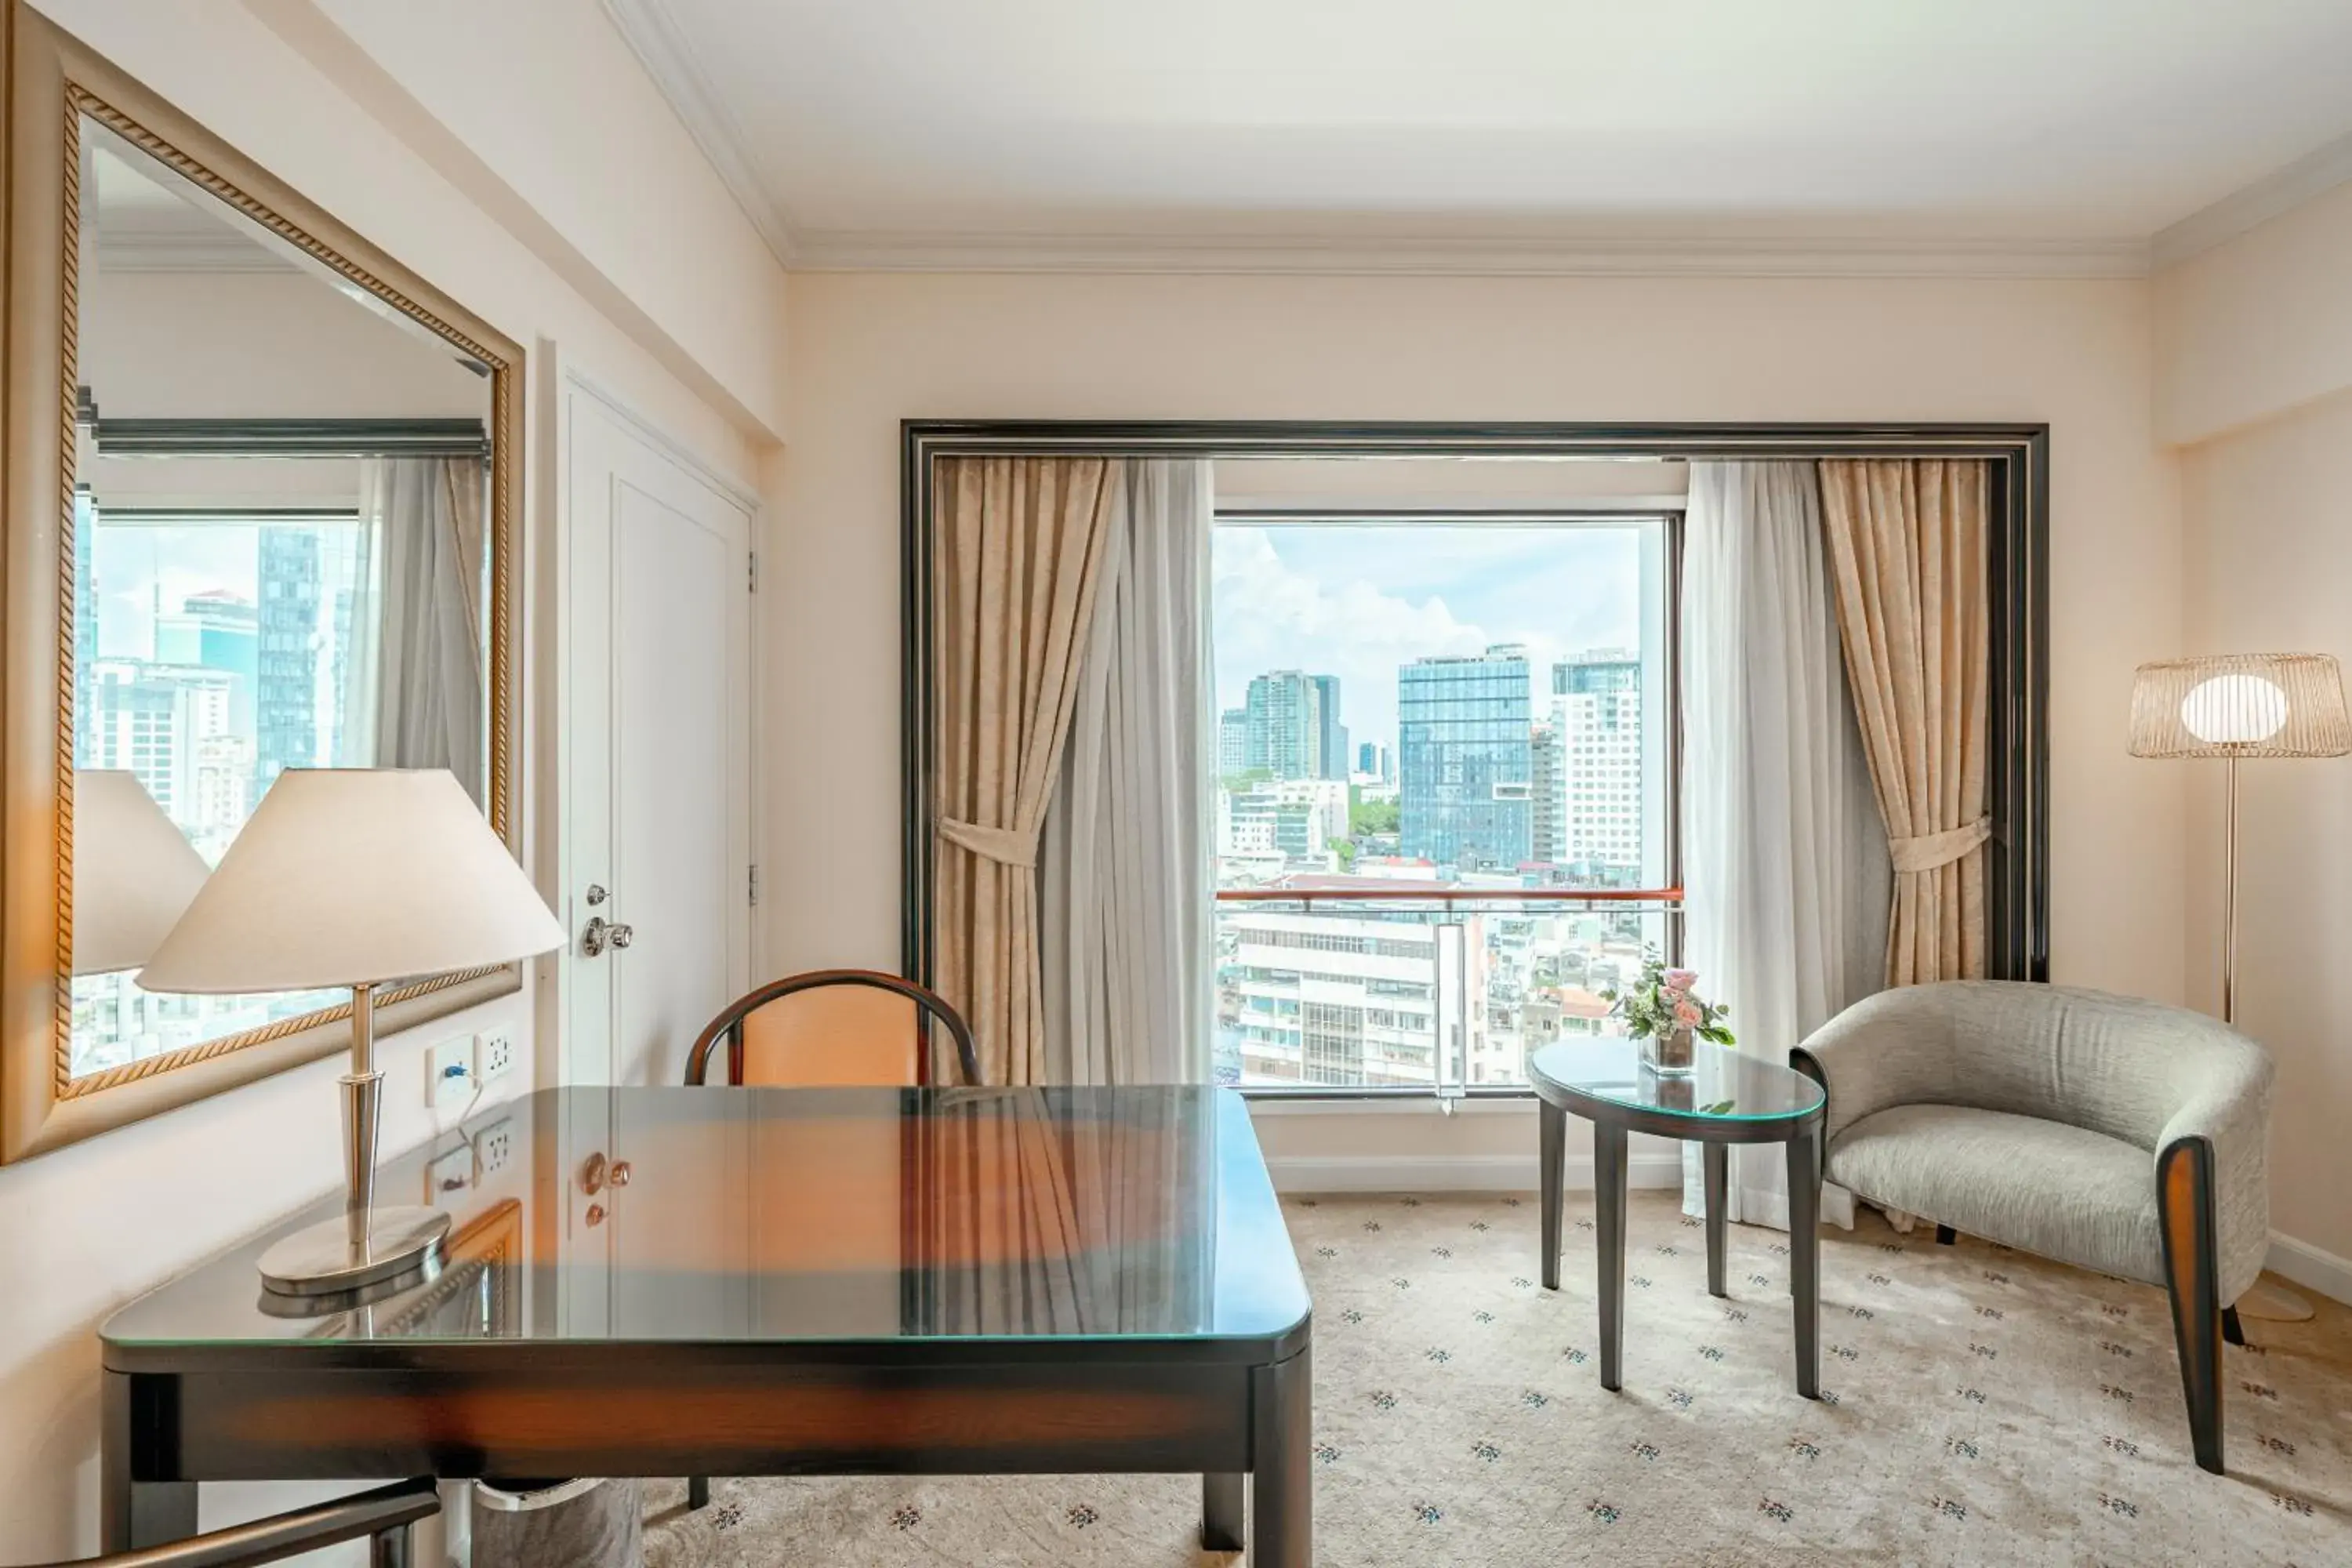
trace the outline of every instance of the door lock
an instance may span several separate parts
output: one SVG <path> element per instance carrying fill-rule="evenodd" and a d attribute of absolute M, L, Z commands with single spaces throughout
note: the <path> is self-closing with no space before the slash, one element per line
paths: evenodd
<path fill-rule="evenodd" d="M 626 949 L 633 943 L 634 928 L 626 923 L 609 922 L 601 916 L 592 917 L 583 931 L 580 942 L 583 955 L 590 958 L 601 956 L 608 947 L 614 949 Z"/>

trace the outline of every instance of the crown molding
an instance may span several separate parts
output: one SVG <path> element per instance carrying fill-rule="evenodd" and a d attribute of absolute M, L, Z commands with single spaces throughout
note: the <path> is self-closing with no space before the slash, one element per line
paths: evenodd
<path fill-rule="evenodd" d="M 601 0 L 603 8 L 707 160 L 781 265 L 793 267 L 798 250 L 784 216 L 760 180 L 748 149 L 748 139 L 700 64 L 691 44 L 662 0 Z"/>
<path fill-rule="evenodd" d="M 1717 237 L 1576 235 L 1555 237 L 1331 237 L 1303 236 L 1182 237 L 802 231 L 793 265 L 796 271 L 1153 273 L 1485 276 L 1680 276 L 2077 279 L 2140 278 L 2149 271 L 2145 242 L 1851 238 L 1835 237 Z"/>
<path fill-rule="evenodd" d="M 2352 133 L 2325 145 L 2158 232 L 2150 243 L 2151 262 L 2157 269 L 2178 265 L 2216 248 L 2352 179 Z"/>

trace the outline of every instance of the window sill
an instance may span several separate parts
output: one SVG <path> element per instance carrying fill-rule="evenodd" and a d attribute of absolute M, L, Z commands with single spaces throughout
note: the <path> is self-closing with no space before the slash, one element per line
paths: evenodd
<path fill-rule="evenodd" d="M 1389 1115 L 1525 1116 L 1532 1113 L 1537 1102 L 1532 1089 L 1496 1089 L 1454 1100 L 1450 1114 L 1437 1097 L 1418 1091 L 1402 1094 L 1296 1094 L 1286 1091 L 1253 1091 L 1245 1087 L 1240 1090 L 1254 1118 Z"/>

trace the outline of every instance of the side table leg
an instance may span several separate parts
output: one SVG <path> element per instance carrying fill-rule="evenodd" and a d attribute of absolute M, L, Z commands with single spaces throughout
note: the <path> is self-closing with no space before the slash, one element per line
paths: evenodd
<path fill-rule="evenodd" d="M 173 1543 L 194 1537 L 198 1531 L 196 1483 L 190 1481 L 142 1481 L 136 1479 L 137 1387 L 133 1374 L 109 1371 L 102 1373 L 101 1411 L 100 1549 L 111 1554 Z"/>
<path fill-rule="evenodd" d="M 1215 1553 L 1244 1551 L 1244 1475 L 1236 1473 L 1204 1473 L 1201 1543 L 1203 1550 Z"/>
<path fill-rule="evenodd" d="M 1312 1403 L 1310 1351 L 1303 1349 L 1289 1360 L 1255 1369 L 1253 1375 L 1253 1499 L 1249 1568 L 1312 1568 Z"/>
<path fill-rule="evenodd" d="M 1798 1393 L 1808 1398 L 1819 1397 L 1819 1331 L 1820 1256 L 1819 1216 L 1821 1181 L 1818 1151 L 1820 1122 L 1809 1122 L 1787 1145 L 1790 1230 L 1790 1262 Z"/>
<path fill-rule="evenodd" d="M 1621 1387 L 1626 1205 L 1627 1133 L 1622 1127 L 1596 1122 L 1594 1129 L 1599 1325 L 1601 1339 L 1601 1383 L 1604 1388 L 1614 1392 Z"/>
<path fill-rule="evenodd" d="M 1541 1282 L 1544 1289 L 1559 1289 L 1566 1127 L 1567 1112 L 1548 1101 L 1539 1103 L 1539 1201 L 1541 1218 Z"/>
<path fill-rule="evenodd" d="M 1727 1259 L 1728 1147 L 1719 1143 L 1709 1142 L 1703 1144 L 1705 1216 L 1709 1295 L 1718 1298 L 1727 1297 Z"/>

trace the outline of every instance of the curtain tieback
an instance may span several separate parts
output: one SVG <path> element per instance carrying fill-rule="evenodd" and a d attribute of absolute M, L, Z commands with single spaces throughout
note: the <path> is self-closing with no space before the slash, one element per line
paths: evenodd
<path fill-rule="evenodd" d="M 973 855 L 1011 868 L 1032 868 L 1035 867 L 1039 834 L 966 823 L 953 818 L 940 817 L 935 827 L 941 837 Z"/>
<path fill-rule="evenodd" d="M 1934 870 L 1961 858 L 1990 839 L 1990 824 L 1989 816 L 1969 825 L 1943 832 L 1889 840 L 1893 868 L 1898 873 L 1919 873 Z"/>

